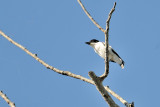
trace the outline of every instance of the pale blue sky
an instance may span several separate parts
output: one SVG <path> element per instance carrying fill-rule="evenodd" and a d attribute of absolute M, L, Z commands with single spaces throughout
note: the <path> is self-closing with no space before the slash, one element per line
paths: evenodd
<path fill-rule="evenodd" d="M 0 13 L 1 13 L 0 22 L 0 29 L 17 42 L 21 44 L 32 52 L 37 53 L 39 57 L 49 64 L 62 70 L 68 70 L 74 73 L 88 78 L 88 72 L 92 70 L 98 75 L 102 74 L 104 70 L 104 60 L 94 53 L 93 49 L 84 43 L 94 38 L 104 42 L 104 35 L 90 20 L 86 15 L 76 0 L 1 0 Z M 155 107 L 159 101 L 160 92 L 159 94 L 160 87 L 159 83 L 160 79 L 159 77 L 160 73 L 159 71 L 160 61 L 160 31 L 159 27 L 160 23 L 160 9 L 160 0 L 118 0 L 117 3 L 116 10 L 113 14 L 110 25 L 109 40 L 110 44 L 125 61 L 125 69 L 122 70 L 118 64 L 110 63 L 110 72 L 108 78 L 104 81 L 104 85 L 108 85 L 114 91 L 129 102 L 135 101 L 135 107 Z M 20 49 L 9 42 L 0 35 L 0 88 L 14 103 L 15 101 L 17 107 L 104 107 L 108 106 L 94 86 L 79 80 L 65 76 L 60 75 L 52 71 L 47 69 L 34 59 Z M 115 1 L 111 0 L 82 0 L 83 3 L 88 11 L 101 26 L 105 29 L 105 22 L 112 7 Z M 0 97 L 0 107 L 8 107 L 7 103 Z M 125 106 L 117 100 L 115 100 L 121 107 Z"/>

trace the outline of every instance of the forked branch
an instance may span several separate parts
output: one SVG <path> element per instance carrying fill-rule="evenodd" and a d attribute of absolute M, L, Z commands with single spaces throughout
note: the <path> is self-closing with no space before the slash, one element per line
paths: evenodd
<path fill-rule="evenodd" d="M 103 80 L 108 76 L 109 72 L 109 49 L 108 51 L 109 47 L 109 41 L 108 43 L 109 32 L 109 23 L 113 12 L 114 12 L 116 5 L 116 1 L 112 9 L 109 14 L 106 24 L 106 30 L 102 30 L 100 31 L 104 32 L 105 36 L 105 50 L 106 48 L 105 55 L 105 70 L 104 74 L 99 77 L 96 76 L 94 72 L 89 72 L 89 75 L 94 82 L 96 87 L 97 87 L 98 90 L 101 94 L 105 100 L 109 105 L 111 107 L 119 107 L 113 100 L 105 89 L 103 85 L 102 84 Z M 80 3 L 80 4 L 82 8 L 87 15 L 91 20 L 98 28 L 103 28 L 99 25 L 94 23 L 95 21 L 90 15 L 84 7 L 80 0 L 77 1 Z"/>
<path fill-rule="evenodd" d="M 97 89 L 100 93 L 104 99 L 108 104 L 110 107 L 119 107 L 114 101 L 106 90 L 102 83 L 101 79 L 99 78 L 101 77 L 97 77 L 94 72 L 90 71 L 89 74 L 90 78 L 95 82 L 95 85 Z"/>
<path fill-rule="evenodd" d="M 109 39 L 108 41 L 109 35 L 109 28 L 110 20 L 112 15 L 115 10 L 116 4 L 116 2 L 115 2 L 113 7 L 110 12 L 108 16 L 108 18 L 106 22 L 106 30 L 105 30 L 98 24 L 96 22 L 90 15 L 89 13 L 85 8 L 80 0 L 78 0 L 79 3 L 84 11 L 94 24 L 103 32 L 104 32 L 105 36 L 105 47 L 106 51 L 104 52 L 106 52 L 105 57 L 105 70 L 104 74 L 99 77 L 96 76 L 94 72 L 89 72 L 89 74 L 90 78 L 94 81 L 95 85 L 96 86 L 98 90 L 101 94 L 107 103 L 108 103 L 110 107 L 114 107 L 119 106 L 115 103 L 112 102 L 114 102 L 110 96 L 109 95 L 109 94 L 105 92 L 103 88 L 105 87 L 102 84 L 103 80 L 108 76 L 109 72 L 109 49 L 108 51 L 109 47 Z M 134 103 L 129 104 L 129 103 L 122 98 L 107 87 L 104 88 L 115 97 L 121 101 L 125 106 L 126 104 L 126 107 L 134 107 Z M 104 95 L 107 94 L 105 95 L 110 97 L 105 97 Z"/>
<path fill-rule="evenodd" d="M 100 76 L 102 82 L 108 75 L 109 73 L 109 58 L 108 57 L 109 53 L 108 49 L 109 45 L 108 39 L 109 35 L 109 25 L 112 14 L 114 11 L 116 6 L 116 2 L 115 2 L 113 7 L 110 12 L 108 16 L 108 18 L 106 22 L 106 30 L 103 29 L 93 18 L 86 9 L 82 3 L 81 0 L 78 0 L 78 2 L 86 14 L 97 27 L 103 32 L 104 32 L 105 36 L 105 44 L 106 50 L 105 65 L 105 70 L 104 74 Z"/>
<path fill-rule="evenodd" d="M 0 30 L 0 35 L 1 35 L 13 44 L 21 49 L 31 56 L 39 62 L 48 69 L 49 69 L 58 73 L 64 75 L 78 79 L 82 80 L 83 81 L 87 82 L 93 85 L 95 85 L 94 81 L 91 80 L 82 76 L 74 74 L 68 71 L 59 70 L 59 69 L 53 67 L 46 63 L 42 60 L 35 54 L 32 53 L 21 45 L 13 40 L 8 36 L 5 34 Z M 119 95 L 115 94 L 114 93 L 111 89 L 110 89 L 107 87 L 104 88 L 112 95 L 117 98 L 121 101 L 126 101 L 124 100 L 120 100 L 124 98 L 119 97 L 121 96 L 117 97 Z"/>

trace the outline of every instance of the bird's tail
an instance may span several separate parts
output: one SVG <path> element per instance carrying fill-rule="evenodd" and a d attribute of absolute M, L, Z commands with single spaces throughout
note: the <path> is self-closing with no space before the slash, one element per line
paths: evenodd
<path fill-rule="evenodd" d="M 123 70 L 124 68 L 124 61 L 122 59 L 122 63 L 120 65 Z"/>

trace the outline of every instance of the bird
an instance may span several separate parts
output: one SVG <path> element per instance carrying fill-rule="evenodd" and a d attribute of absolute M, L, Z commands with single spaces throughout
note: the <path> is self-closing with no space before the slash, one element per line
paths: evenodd
<path fill-rule="evenodd" d="M 93 39 L 88 42 L 84 42 L 87 44 L 91 46 L 98 55 L 104 59 L 105 59 L 105 43 L 104 42 L 100 42 L 100 41 L 96 39 Z M 120 65 L 123 70 L 124 67 L 124 63 L 125 63 L 122 59 L 111 46 L 108 47 L 109 53 L 109 61 L 114 62 Z"/>

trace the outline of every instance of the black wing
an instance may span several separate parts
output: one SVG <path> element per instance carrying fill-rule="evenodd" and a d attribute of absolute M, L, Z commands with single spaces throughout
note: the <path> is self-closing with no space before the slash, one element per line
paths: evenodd
<path fill-rule="evenodd" d="M 111 49 L 114 54 L 116 54 L 122 61 L 123 66 L 125 62 L 121 59 L 121 58 L 113 49 L 112 47 Z M 113 60 L 112 62 L 114 62 Z"/>
<path fill-rule="evenodd" d="M 113 49 L 112 47 L 111 49 L 114 54 L 116 54 L 121 60 L 121 58 Z"/>

